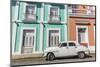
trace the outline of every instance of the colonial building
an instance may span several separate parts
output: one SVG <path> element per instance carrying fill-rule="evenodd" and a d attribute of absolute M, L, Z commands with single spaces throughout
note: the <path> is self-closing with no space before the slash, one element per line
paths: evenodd
<path fill-rule="evenodd" d="M 69 29 L 68 30 L 69 40 L 73 40 L 78 42 L 82 45 L 86 46 L 93 52 L 95 52 L 95 44 L 96 46 L 95 39 L 96 39 L 95 36 L 95 31 L 96 21 L 95 10 L 95 6 L 91 5 L 90 6 L 88 5 L 89 6 L 85 5 L 68 5 L 68 9 L 69 21 L 68 19 L 69 23 L 68 21 L 68 27 Z"/>
<path fill-rule="evenodd" d="M 46 47 L 57 46 L 57 44 L 61 41 L 67 41 L 67 10 L 68 12 L 67 8 L 67 5 L 58 3 L 45 3 L 41 2 L 27 1 L 21 0 L 23 1 L 19 0 L 21 1 L 12 1 L 12 7 L 11 5 L 12 9 L 12 55 L 22 55 L 26 56 L 25 55 L 29 56 L 33 54 L 40 53 L 44 52 L 43 51 Z"/>
<path fill-rule="evenodd" d="M 37 54 L 42 54 L 44 49 L 48 47 L 57 46 L 58 43 L 64 41 L 76 41 L 82 45 L 87 46 L 93 52 L 95 52 L 95 27 L 96 23 L 95 10 L 95 6 L 91 5 L 75 5 L 60 3 L 55 3 L 41 2 L 37 2 L 30 0 L 12 0 L 11 3 L 11 13 L 12 33 L 12 57 L 16 58 L 27 57 L 32 57 L 36 55 L 41 56 Z"/>

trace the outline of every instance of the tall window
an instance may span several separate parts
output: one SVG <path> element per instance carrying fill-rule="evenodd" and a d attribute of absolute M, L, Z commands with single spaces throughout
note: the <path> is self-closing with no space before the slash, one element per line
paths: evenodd
<path fill-rule="evenodd" d="M 50 16 L 58 16 L 59 12 L 58 8 L 56 7 L 51 7 L 50 10 Z"/>
<path fill-rule="evenodd" d="M 36 10 L 35 7 L 36 9 L 35 5 L 29 4 L 26 6 L 26 19 L 35 19 Z"/>
<path fill-rule="evenodd" d="M 26 6 L 26 14 L 29 14 L 34 15 L 35 13 L 35 6 L 29 4 L 29 5 Z"/>
<path fill-rule="evenodd" d="M 22 53 L 32 53 L 34 45 L 34 41 L 35 35 L 34 34 L 34 30 L 23 30 L 23 40 Z"/>
<path fill-rule="evenodd" d="M 59 30 L 49 30 L 49 47 L 58 45 L 59 43 Z"/>
<path fill-rule="evenodd" d="M 84 42 L 86 42 L 86 28 L 78 28 L 78 41 L 79 43 Z"/>
<path fill-rule="evenodd" d="M 60 21 L 59 12 L 59 8 L 58 7 L 54 7 L 54 6 L 50 8 L 50 14 L 49 18 L 50 20 L 48 21 L 53 22 L 51 21 L 55 22 L 59 22 Z"/>

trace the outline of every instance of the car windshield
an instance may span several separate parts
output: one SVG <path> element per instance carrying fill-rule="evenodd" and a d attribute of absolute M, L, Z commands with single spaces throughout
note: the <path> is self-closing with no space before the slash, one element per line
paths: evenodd
<path fill-rule="evenodd" d="M 67 45 L 67 43 L 62 43 L 61 45 L 62 47 L 66 47 Z"/>

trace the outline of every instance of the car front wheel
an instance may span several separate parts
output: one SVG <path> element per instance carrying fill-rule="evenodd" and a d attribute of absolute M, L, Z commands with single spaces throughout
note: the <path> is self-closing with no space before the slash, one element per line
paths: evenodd
<path fill-rule="evenodd" d="M 53 53 L 49 53 L 47 56 L 47 60 L 51 61 L 54 60 L 55 57 Z"/>
<path fill-rule="evenodd" d="M 78 55 L 79 58 L 81 59 L 85 58 L 85 53 L 83 52 L 79 52 Z"/>

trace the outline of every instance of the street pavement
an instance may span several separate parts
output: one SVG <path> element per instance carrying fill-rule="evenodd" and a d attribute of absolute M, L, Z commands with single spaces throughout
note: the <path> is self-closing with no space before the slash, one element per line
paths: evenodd
<path fill-rule="evenodd" d="M 54 64 L 61 63 L 65 63 L 78 62 L 85 62 L 92 61 L 96 61 L 95 55 L 90 55 L 92 56 L 89 56 L 83 59 L 79 59 L 78 57 L 74 57 L 60 58 L 56 58 L 55 60 L 51 61 L 47 61 L 43 58 L 33 59 L 35 58 L 28 58 L 24 59 L 14 60 L 11 61 L 11 65 L 15 67 L 18 66 L 16 67 L 23 65 L 21 66 L 26 65 L 36 65 L 49 64 Z"/>

